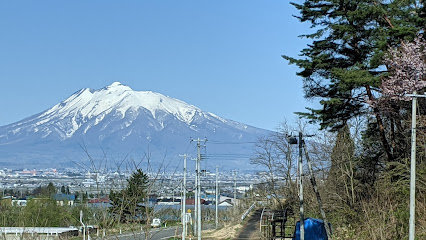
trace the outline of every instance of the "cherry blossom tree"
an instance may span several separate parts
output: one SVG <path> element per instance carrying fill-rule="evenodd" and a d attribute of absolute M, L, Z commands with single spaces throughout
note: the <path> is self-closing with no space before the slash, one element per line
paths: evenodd
<path fill-rule="evenodd" d="M 387 99 L 400 100 L 409 100 L 410 98 L 404 96 L 405 94 L 409 94 L 422 89 L 426 87 L 426 43 L 420 34 L 413 42 L 403 42 L 400 48 L 393 48 L 389 50 L 389 55 L 384 59 L 389 69 L 389 76 L 382 81 L 382 94 L 383 100 Z"/>

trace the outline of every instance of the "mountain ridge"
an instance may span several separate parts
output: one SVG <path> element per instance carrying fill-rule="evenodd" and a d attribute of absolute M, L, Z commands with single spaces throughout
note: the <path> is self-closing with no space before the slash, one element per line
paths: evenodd
<path fill-rule="evenodd" d="M 44 162 L 55 159 L 54 163 L 64 162 L 63 156 L 57 152 L 65 153 L 70 158 L 75 158 L 76 152 L 81 151 L 82 144 L 90 150 L 98 148 L 109 149 L 114 152 L 127 152 L 146 147 L 151 146 L 153 150 L 161 152 L 172 148 L 170 159 L 177 157 L 185 148 L 182 144 L 183 140 L 198 136 L 224 140 L 230 142 L 251 142 L 271 132 L 265 130 L 220 117 L 177 99 L 166 96 L 162 94 L 149 91 L 134 91 L 130 87 L 115 81 L 110 85 L 98 90 L 84 88 L 76 92 L 66 99 L 43 112 L 33 115 L 15 123 L 0 127 L 0 162 L 3 160 L 10 161 L 12 156 L 18 162 L 31 163 L 32 153 L 38 152 Z M 213 151 L 221 151 L 230 152 L 231 150 L 225 147 Z M 246 146 L 240 149 L 245 153 L 249 152 Z M 136 153 L 142 154 L 141 150 L 137 150 Z M 5 147 L 9 147 L 9 152 Z"/>

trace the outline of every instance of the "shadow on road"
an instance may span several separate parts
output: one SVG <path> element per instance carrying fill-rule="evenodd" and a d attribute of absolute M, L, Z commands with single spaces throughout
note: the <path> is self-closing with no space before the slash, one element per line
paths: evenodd
<path fill-rule="evenodd" d="M 257 234 L 259 230 L 259 226 L 262 209 L 257 209 L 249 218 L 244 226 L 238 235 L 235 239 L 242 239 L 240 240 L 247 239 L 258 239 L 258 235 Z"/>

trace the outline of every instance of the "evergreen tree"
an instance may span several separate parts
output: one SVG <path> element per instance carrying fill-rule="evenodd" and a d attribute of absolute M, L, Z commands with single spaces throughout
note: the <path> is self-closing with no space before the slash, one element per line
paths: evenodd
<path fill-rule="evenodd" d="M 74 194 L 76 198 L 76 201 L 78 201 L 82 202 L 82 198 L 80 192 L 78 191 L 77 190 Z"/>
<path fill-rule="evenodd" d="M 56 193 L 56 189 L 52 182 L 49 182 L 49 183 L 46 188 L 46 191 L 47 195 L 51 196 L 51 195 Z"/>
<path fill-rule="evenodd" d="M 111 201 L 112 206 L 110 209 L 111 212 L 119 216 L 121 222 L 132 220 L 131 221 L 138 219 L 144 215 L 145 206 L 142 204 L 146 202 L 148 183 L 148 177 L 141 169 L 137 169 L 131 176 L 127 181 L 127 187 L 120 191 L 111 191 L 109 196 Z"/>
<path fill-rule="evenodd" d="M 333 186 L 331 187 L 334 188 L 334 195 L 339 196 L 337 200 L 342 200 L 344 203 L 353 208 L 356 201 L 356 187 L 355 170 L 356 166 L 355 157 L 355 145 L 353 140 L 351 137 L 348 125 L 346 125 L 339 130 L 336 138 L 336 142 L 332 150 L 331 157 L 331 166 L 328 178 L 329 186 Z"/>
<path fill-rule="evenodd" d="M 425 26 L 426 21 L 420 15 L 424 8 L 423 3 L 414 0 L 402 1 L 348 0 L 307 0 L 302 4 L 292 3 L 300 12 L 299 21 L 304 22 L 310 22 L 315 32 L 301 36 L 309 38 L 314 42 L 301 51 L 302 60 L 287 56 L 283 57 L 303 69 L 297 74 L 303 78 L 305 95 L 306 98 L 320 98 L 322 109 L 308 109 L 309 113 L 298 113 L 320 123 L 322 128 L 328 128 L 335 130 L 343 127 L 352 118 L 370 112 L 371 108 L 370 102 L 375 101 L 375 91 L 380 91 L 381 79 L 385 74 L 386 66 L 383 61 L 383 56 L 389 46 L 398 46 L 402 39 L 413 39 L 418 32 Z M 373 106 L 374 113 L 382 144 L 388 159 L 393 159 L 393 152 L 389 143 L 381 113 L 378 109 Z"/>

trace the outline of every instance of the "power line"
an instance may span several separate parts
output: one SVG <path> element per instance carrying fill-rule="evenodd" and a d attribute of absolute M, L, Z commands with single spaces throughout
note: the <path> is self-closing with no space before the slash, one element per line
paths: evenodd
<path fill-rule="evenodd" d="M 224 153 L 220 154 L 221 153 L 217 154 L 208 154 L 203 156 L 208 158 L 211 157 L 253 157 L 253 155 L 249 154 L 242 154 L 228 153 Z"/>
<path fill-rule="evenodd" d="M 235 144 L 254 144 L 259 143 L 254 141 L 240 142 L 229 142 L 221 141 L 209 140 L 209 143 L 214 144 L 230 144 L 228 145 Z"/>

